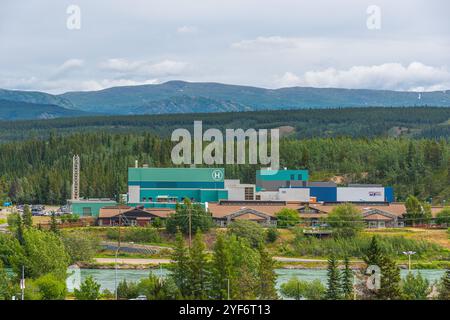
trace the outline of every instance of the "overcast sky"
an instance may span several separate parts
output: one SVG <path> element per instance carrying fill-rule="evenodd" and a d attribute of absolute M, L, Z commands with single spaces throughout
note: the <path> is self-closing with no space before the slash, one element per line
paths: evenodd
<path fill-rule="evenodd" d="M 360 88 L 424 91 L 450 89 L 450 2 L 446 0 L 378 0 L 374 1 L 356 0 L 326 1 L 262 0 L 79 0 L 0 0 L 0 88 L 38 90 L 54 93 L 76 90 L 96 90 L 113 86 L 164 82 L 169 80 L 208 81 L 259 86 L 270 88 L 297 86 Z M 66 12 L 70 5 L 77 5 L 80 10 L 80 29 L 68 29 L 67 20 L 73 24 L 73 15 Z M 366 12 L 370 5 L 376 5 L 381 9 L 379 30 L 373 15 Z"/>

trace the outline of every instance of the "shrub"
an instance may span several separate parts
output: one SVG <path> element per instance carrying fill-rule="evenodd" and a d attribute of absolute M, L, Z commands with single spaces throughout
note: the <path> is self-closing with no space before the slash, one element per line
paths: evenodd
<path fill-rule="evenodd" d="M 107 300 L 111 300 L 115 298 L 115 297 L 114 293 L 107 289 L 105 289 L 101 294 L 101 298 Z"/>
<path fill-rule="evenodd" d="M 155 228 L 160 228 L 164 227 L 165 223 L 164 222 L 161 218 L 158 217 L 153 220 L 152 225 Z"/>
<path fill-rule="evenodd" d="M 436 219 L 436 223 L 442 225 L 450 225 L 450 207 L 447 207 L 445 208 L 437 214 Z"/>
<path fill-rule="evenodd" d="M 77 231 L 68 233 L 62 232 L 62 239 L 65 247 L 70 257 L 70 263 L 72 264 L 76 262 L 87 262 L 93 259 L 98 249 L 99 245 L 99 239 L 91 235 Z"/>
<path fill-rule="evenodd" d="M 270 228 L 269 227 L 266 233 L 266 241 L 270 243 L 274 243 L 277 239 L 279 235 L 277 228 L 273 227 Z"/>
<path fill-rule="evenodd" d="M 147 226 L 145 227 L 130 227 L 122 228 L 121 232 L 123 241 L 142 243 L 156 243 L 161 242 L 161 238 L 157 229 L 151 226 Z M 117 240 L 119 236 L 119 232 L 118 228 L 111 228 L 107 230 L 106 235 L 108 239 L 113 240 Z"/>
<path fill-rule="evenodd" d="M 362 219 L 362 215 L 359 211 L 354 205 L 350 204 L 343 204 L 339 205 L 331 211 L 326 220 L 327 222 L 333 230 L 333 235 L 336 237 L 352 237 L 356 236 L 359 231 L 364 228 L 364 223 Z"/>
<path fill-rule="evenodd" d="M 406 300 L 426 300 L 428 296 L 431 292 L 430 282 L 419 273 L 415 275 L 410 271 L 405 278 L 401 281 L 402 286 L 402 290 Z"/>
<path fill-rule="evenodd" d="M 98 300 L 100 297 L 100 284 L 99 284 L 94 280 L 92 276 L 88 276 L 83 282 L 80 286 L 80 289 L 74 289 L 74 294 L 76 299 L 79 300 Z"/>
<path fill-rule="evenodd" d="M 238 238 L 243 238 L 248 240 L 252 247 L 257 247 L 264 242 L 264 231 L 262 227 L 257 223 L 252 221 L 242 220 L 238 220 L 230 223 L 229 230 L 230 234 L 234 235 Z"/>
<path fill-rule="evenodd" d="M 40 300 L 64 300 L 67 292 L 66 287 L 65 281 L 59 279 L 50 273 L 39 278 L 34 282 L 39 292 Z"/>
<path fill-rule="evenodd" d="M 325 298 L 326 291 L 326 287 L 318 279 L 311 281 L 303 281 L 299 279 L 294 277 L 287 282 L 282 284 L 280 288 L 281 293 L 284 297 L 288 298 L 299 299 L 317 300 L 321 300 Z"/>
<path fill-rule="evenodd" d="M 117 289 L 117 295 L 119 299 L 132 299 L 138 297 L 139 293 L 139 291 L 137 283 L 133 282 L 128 282 L 124 279 L 118 284 Z"/>
<path fill-rule="evenodd" d="M 19 218 L 19 217 L 18 213 L 12 213 L 7 216 L 7 221 L 8 225 L 11 230 L 15 230 L 16 229 Z"/>
<path fill-rule="evenodd" d="M 290 227 L 297 225 L 300 221 L 299 213 L 296 210 L 288 208 L 283 208 L 277 213 L 276 214 L 277 222 L 277 226 L 281 228 L 285 228 Z"/>
<path fill-rule="evenodd" d="M 292 243 L 293 247 L 291 254 L 305 256 L 328 256 L 333 253 L 338 257 L 364 257 L 365 251 L 369 246 L 371 239 L 372 238 L 362 235 L 351 238 L 331 238 L 319 239 L 298 234 L 294 239 Z M 402 236 L 387 236 L 378 238 L 380 247 L 384 254 L 400 257 L 403 257 L 402 252 L 411 250 L 417 252 L 418 257 L 424 257 L 438 253 L 443 253 L 443 249 L 438 245 L 422 240 L 415 240 L 406 238 Z"/>

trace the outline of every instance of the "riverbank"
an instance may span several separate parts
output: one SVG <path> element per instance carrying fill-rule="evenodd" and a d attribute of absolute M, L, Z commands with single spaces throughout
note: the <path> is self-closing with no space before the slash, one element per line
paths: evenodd
<path fill-rule="evenodd" d="M 86 277 L 91 276 L 101 285 L 101 289 L 103 290 L 107 289 L 112 292 L 115 290 L 115 285 L 121 281 L 124 280 L 136 282 L 148 277 L 150 271 L 155 275 L 159 277 L 165 277 L 170 273 L 169 269 L 165 268 L 161 265 L 160 267 L 149 270 L 150 268 L 133 270 L 123 269 L 116 270 L 108 269 L 84 269 L 80 270 L 80 281 L 84 280 Z M 326 284 L 327 278 L 327 270 L 319 269 L 286 269 L 276 268 L 275 272 L 277 276 L 276 283 L 276 288 L 279 289 L 282 284 L 295 277 L 305 281 L 312 281 L 318 279 L 324 284 Z M 418 270 L 416 269 L 411 272 L 419 272 L 432 283 L 433 283 L 441 278 L 445 271 L 446 270 Z M 74 284 L 73 279 L 68 279 L 67 282 L 68 291 L 73 293 Z M 404 277 L 408 274 L 408 270 L 401 270 L 401 276 Z"/>
<path fill-rule="evenodd" d="M 140 270 L 152 268 L 169 267 L 173 262 L 168 258 L 125 258 L 119 257 L 117 260 L 117 269 L 126 270 Z M 280 269 L 312 269 L 323 270 L 327 268 L 327 259 L 321 259 L 299 258 L 287 257 L 273 257 L 276 262 L 276 267 Z M 83 269 L 116 269 L 116 259 L 111 257 L 96 257 L 93 262 L 79 264 L 79 267 Z M 412 263 L 411 266 L 413 268 L 431 270 L 442 270 L 450 267 L 450 261 L 418 261 Z M 365 266 L 363 260 L 350 260 L 350 267 L 353 269 L 360 269 Z M 408 269 L 408 265 L 406 261 L 398 261 L 397 264 L 401 269 Z"/>

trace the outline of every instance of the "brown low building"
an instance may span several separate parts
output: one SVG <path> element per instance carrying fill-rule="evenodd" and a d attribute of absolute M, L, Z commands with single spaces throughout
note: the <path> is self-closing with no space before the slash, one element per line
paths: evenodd
<path fill-rule="evenodd" d="M 208 208 L 209 211 L 212 215 L 214 222 L 221 227 L 226 227 L 232 222 L 238 220 L 247 220 L 256 222 L 265 226 L 269 226 L 276 225 L 276 218 L 275 214 L 284 208 L 298 209 L 299 203 L 291 203 L 283 201 L 221 201 L 218 203 L 209 203 Z"/>
<path fill-rule="evenodd" d="M 289 208 L 297 211 L 301 220 L 301 224 L 305 226 L 314 227 L 325 226 L 328 215 L 339 203 L 308 203 L 277 201 L 220 201 L 219 203 L 208 203 L 208 210 L 211 214 L 216 225 L 220 227 L 227 227 L 232 221 L 243 220 L 253 221 L 265 226 L 276 226 L 277 222 L 276 214 L 284 208 Z M 147 208 L 139 207 L 135 208 L 121 205 L 123 206 L 109 206 L 101 208 L 98 220 L 98 225 L 103 226 L 115 226 L 120 225 L 143 226 L 150 224 L 157 218 L 164 219 L 175 212 L 174 209 L 160 208 Z M 404 216 L 406 209 L 404 203 L 387 203 L 385 204 L 363 204 L 355 205 L 361 213 L 368 228 L 388 228 L 403 227 L 405 224 Z M 433 207 L 432 212 L 433 218 L 443 208 L 441 207 Z"/>
<path fill-rule="evenodd" d="M 218 203 L 210 203 L 208 209 L 211 213 L 215 222 L 218 226 L 225 227 L 235 220 L 248 220 L 257 222 L 265 226 L 269 226 L 276 225 L 276 213 L 280 211 L 284 208 L 289 208 L 298 211 L 302 224 L 306 226 L 316 227 L 326 224 L 325 219 L 328 215 L 338 204 L 324 204 L 322 203 L 308 204 L 297 202 L 271 201 L 264 202 L 260 201 L 222 201 Z M 381 205 L 358 205 L 356 206 L 363 215 L 363 219 L 369 228 L 400 227 L 404 227 L 403 215 L 406 211 L 404 204 L 396 203 Z"/>
<path fill-rule="evenodd" d="M 156 218 L 164 219 L 175 211 L 171 209 L 161 208 L 154 208 L 148 209 L 137 207 L 136 208 L 125 206 L 108 206 L 100 209 L 98 221 L 98 226 L 116 226 L 120 225 L 125 226 L 145 226 L 151 224 Z"/>

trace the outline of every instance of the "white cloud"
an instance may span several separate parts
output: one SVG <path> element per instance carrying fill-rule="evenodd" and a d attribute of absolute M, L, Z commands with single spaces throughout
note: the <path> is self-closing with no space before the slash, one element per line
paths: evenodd
<path fill-rule="evenodd" d="M 292 49 L 303 49 L 324 48 L 328 42 L 329 45 L 331 40 L 325 41 L 319 38 L 312 39 L 292 37 L 270 36 L 267 37 L 261 36 L 254 39 L 238 41 L 231 44 L 231 47 L 235 49 L 250 50 L 259 50 L 263 49 L 267 50 Z"/>
<path fill-rule="evenodd" d="M 164 60 L 160 62 L 155 63 L 150 61 L 143 60 L 137 61 L 131 61 L 126 59 L 114 58 L 115 59 L 110 59 L 100 64 L 101 68 L 107 71 L 111 71 L 126 74 L 131 74 L 145 76 L 160 77 L 174 75 L 178 75 L 185 71 L 187 64 L 183 62 L 171 60 Z"/>
<path fill-rule="evenodd" d="M 84 65 L 84 60 L 80 59 L 68 59 L 63 63 L 56 68 L 52 76 L 54 77 L 58 77 L 63 76 L 72 71 L 78 69 L 82 68 Z"/>
<path fill-rule="evenodd" d="M 69 91 L 95 91 L 117 86 L 129 86 L 160 83 L 159 79 L 154 79 L 136 80 L 123 78 L 117 79 L 98 79 L 83 80 L 69 79 L 41 79 L 37 77 L 32 77 L 28 78 L 16 78 L 0 79 L 0 87 L 22 90 L 36 90 L 50 93 L 57 94 Z"/>
<path fill-rule="evenodd" d="M 198 30 L 198 28 L 194 26 L 190 26 L 184 25 L 186 26 L 182 26 L 178 28 L 177 29 L 177 33 L 182 34 L 189 34 L 196 33 Z"/>
<path fill-rule="evenodd" d="M 322 70 L 306 72 L 299 76 L 291 72 L 287 72 L 276 80 L 276 84 L 280 86 L 300 86 L 323 87 L 350 88 L 359 88 L 412 91 L 425 91 L 446 90 L 450 88 L 450 73 L 446 68 L 429 66 L 419 62 L 413 62 L 406 66 L 399 63 L 387 63 L 379 65 L 367 66 L 354 66 L 346 70 L 338 70 L 334 68 L 330 68 Z"/>

